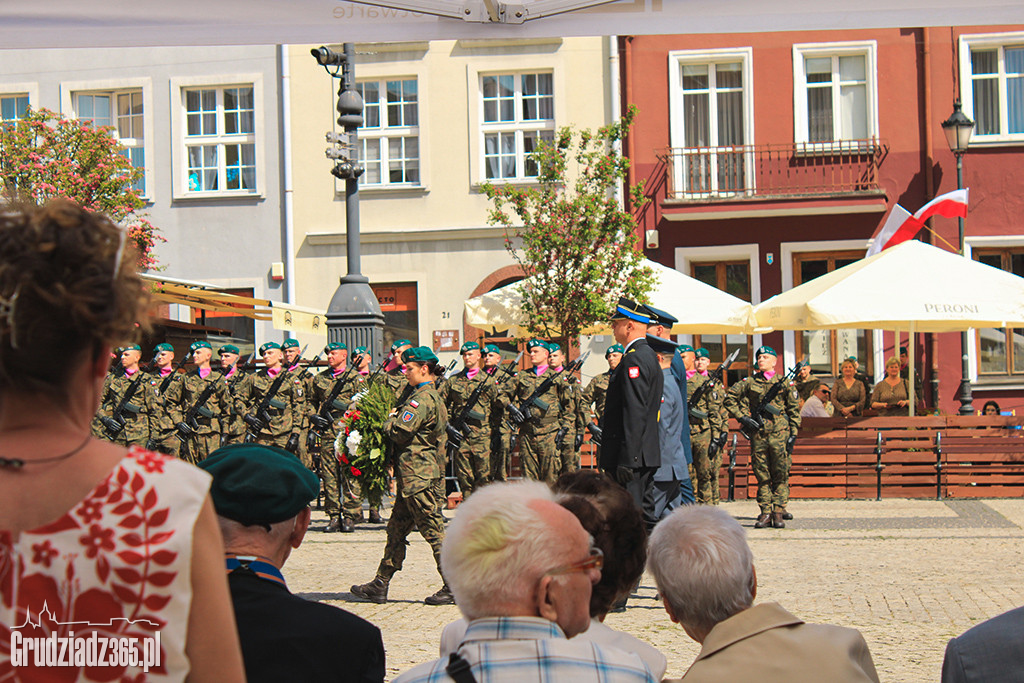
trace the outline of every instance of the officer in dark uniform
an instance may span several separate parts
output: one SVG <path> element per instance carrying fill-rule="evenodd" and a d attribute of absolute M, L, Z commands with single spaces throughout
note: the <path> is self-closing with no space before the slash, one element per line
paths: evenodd
<path fill-rule="evenodd" d="M 645 504 L 645 496 L 655 470 L 661 465 L 658 425 L 658 415 L 663 387 L 663 375 L 655 352 L 649 348 L 645 339 L 650 317 L 644 306 L 621 297 L 611 319 L 612 331 L 617 343 L 622 344 L 625 350 L 621 361 L 611 378 L 606 401 L 600 468 L 611 475 L 630 492 L 638 508 L 643 511 L 645 521 L 651 528 L 657 523 L 650 503 Z"/>
<path fill-rule="evenodd" d="M 213 476 L 210 495 L 219 518 L 225 545 L 226 568 L 247 678 L 252 683 L 287 681 L 339 681 L 381 682 L 385 675 L 385 655 L 380 630 L 365 620 L 339 608 L 295 596 L 288 590 L 281 572 L 292 548 L 299 548 L 310 522 L 309 502 L 316 497 L 319 486 L 317 478 L 292 455 L 277 448 L 252 444 L 236 444 L 219 449 L 198 465 Z"/>

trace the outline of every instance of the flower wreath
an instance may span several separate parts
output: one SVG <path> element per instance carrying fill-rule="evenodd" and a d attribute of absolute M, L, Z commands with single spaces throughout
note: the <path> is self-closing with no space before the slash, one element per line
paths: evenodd
<path fill-rule="evenodd" d="M 342 418 L 343 429 L 339 430 L 334 446 L 335 453 L 341 466 L 348 469 L 349 474 L 359 482 L 363 496 L 368 500 L 371 509 L 379 506 L 384 493 L 388 488 L 387 458 L 383 426 L 395 403 L 394 393 L 382 382 L 372 384 L 355 399 Z"/>

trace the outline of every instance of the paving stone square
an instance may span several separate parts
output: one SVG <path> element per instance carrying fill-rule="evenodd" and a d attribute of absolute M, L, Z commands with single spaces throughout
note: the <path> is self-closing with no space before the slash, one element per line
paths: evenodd
<path fill-rule="evenodd" d="M 776 601 L 806 621 L 846 625 L 861 630 L 869 645 L 882 681 L 905 682 L 938 681 L 946 641 L 981 621 L 1024 604 L 1024 501 L 1015 499 L 938 501 L 893 499 L 880 501 L 793 501 L 789 509 L 796 517 L 782 530 L 751 528 L 759 510 L 749 501 L 722 504 L 748 531 L 758 575 L 758 601 Z M 421 602 L 441 585 L 428 547 L 418 534 L 413 534 L 405 567 L 391 582 L 389 602 L 381 605 L 356 602 L 348 587 L 372 579 L 384 547 L 384 525 L 361 524 L 353 534 L 324 534 L 319 531 L 328 520 L 315 512 L 313 525 L 302 546 L 294 552 L 284 571 L 290 588 L 300 595 L 344 608 L 377 624 L 383 632 L 389 679 L 416 664 L 437 658 L 440 629 L 460 615 L 456 606 L 430 607 Z M 668 657 L 668 676 L 681 676 L 700 649 L 665 615 L 650 575 L 645 575 L 626 612 L 610 614 L 606 623 L 650 642 Z"/>

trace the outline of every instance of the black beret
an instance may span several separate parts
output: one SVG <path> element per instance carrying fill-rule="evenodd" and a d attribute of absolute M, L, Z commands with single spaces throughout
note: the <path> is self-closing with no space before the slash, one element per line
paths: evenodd
<path fill-rule="evenodd" d="M 210 494 L 218 515 L 247 525 L 278 523 L 294 517 L 318 496 L 319 481 L 316 475 L 310 471 L 292 454 L 280 448 L 250 443 L 224 445 L 197 465 L 213 476 Z"/>

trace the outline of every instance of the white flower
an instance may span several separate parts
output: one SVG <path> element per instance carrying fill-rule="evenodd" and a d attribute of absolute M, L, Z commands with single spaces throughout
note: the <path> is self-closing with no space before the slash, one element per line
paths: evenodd
<path fill-rule="evenodd" d="M 356 430 L 352 430 L 346 440 L 345 445 L 350 455 L 356 456 L 358 447 L 362 439 L 362 435 Z"/>

